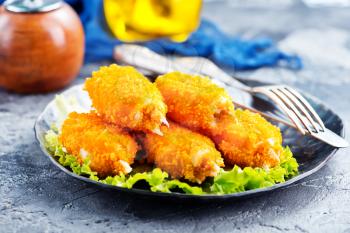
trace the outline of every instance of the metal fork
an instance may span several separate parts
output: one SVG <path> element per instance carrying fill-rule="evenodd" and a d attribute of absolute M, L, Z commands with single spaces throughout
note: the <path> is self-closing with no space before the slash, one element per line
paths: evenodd
<path fill-rule="evenodd" d="M 144 47 L 136 45 L 129 45 L 125 44 L 116 47 L 114 53 L 116 60 L 129 65 L 133 65 L 146 70 L 159 74 L 167 73 L 173 71 L 177 71 L 205 76 L 218 80 L 227 86 L 236 88 L 249 93 L 255 96 L 264 95 L 274 102 L 288 117 L 299 131 L 303 134 L 307 133 L 315 137 L 327 142 L 327 137 L 330 137 L 330 131 L 325 127 L 323 122 L 313 108 L 303 96 L 299 92 L 292 88 L 284 85 L 273 85 L 253 87 L 248 86 L 239 81 L 225 72 L 208 59 L 200 57 L 185 57 L 169 59 L 150 50 Z M 339 147 L 347 146 L 347 142 L 344 140 L 339 145 Z M 336 142 L 335 135 L 331 135 Z"/>

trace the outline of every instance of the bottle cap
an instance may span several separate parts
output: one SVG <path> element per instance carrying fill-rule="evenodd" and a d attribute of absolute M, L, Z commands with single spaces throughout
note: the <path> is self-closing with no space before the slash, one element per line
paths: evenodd
<path fill-rule="evenodd" d="M 4 4 L 5 9 L 12 12 L 21 13 L 27 13 L 46 12 L 51 11 L 57 9 L 62 6 L 62 1 L 60 0 L 6 0 Z"/>

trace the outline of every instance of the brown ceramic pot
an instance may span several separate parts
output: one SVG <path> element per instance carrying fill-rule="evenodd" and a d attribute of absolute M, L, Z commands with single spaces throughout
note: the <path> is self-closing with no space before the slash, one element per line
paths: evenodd
<path fill-rule="evenodd" d="M 59 8 L 45 12 L 23 13 L 12 12 L 0 6 L 0 86 L 8 90 L 23 93 L 31 93 L 46 92 L 62 88 L 71 82 L 77 75 L 83 62 L 84 46 L 84 35 L 82 26 L 79 18 L 72 8 L 64 2 Z"/>

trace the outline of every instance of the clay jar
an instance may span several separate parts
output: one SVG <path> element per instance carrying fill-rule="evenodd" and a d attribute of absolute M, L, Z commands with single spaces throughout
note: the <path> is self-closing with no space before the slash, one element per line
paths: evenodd
<path fill-rule="evenodd" d="M 60 1 L 14 1 L 14 3 L 0 7 L 0 86 L 8 90 L 20 93 L 35 93 L 53 91 L 61 88 L 72 82 L 77 75 L 83 62 L 84 48 L 84 35 L 82 25 L 78 16 L 70 6 Z"/>

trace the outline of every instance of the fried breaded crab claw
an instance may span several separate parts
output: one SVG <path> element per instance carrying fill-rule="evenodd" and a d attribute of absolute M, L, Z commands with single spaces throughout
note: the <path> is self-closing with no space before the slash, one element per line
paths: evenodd
<path fill-rule="evenodd" d="M 164 98 L 164 100 L 168 107 L 168 112 L 167 116 L 172 120 L 180 123 L 185 126 L 197 131 L 205 130 L 216 126 L 216 118 L 221 114 L 232 114 L 234 110 L 234 106 L 231 98 L 227 92 L 213 83 L 209 78 L 185 74 L 178 72 L 173 72 L 158 77 L 155 82 L 157 86 Z"/>
<path fill-rule="evenodd" d="M 246 110 L 237 109 L 234 116 L 224 115 L 218 122 L 218 127 L 211 129 L 210 133 L 213 140 L 217 145 L 220 151 L 222 152 L 225 159 L 225 164 L 232 165 L 238 165 L 242 167 L 255 167 L 270 168 L 278 165 L 280 161 L 280 157 L 283 152 L 282 141 L 282 137 L 279 128 L 273 125 L 260 115 Z"/>
<path fill-rule="evenodd" d="M 175 123 L 170 122 L 169 128 L 163 126 L 162 130 L 165 134 L 161 136 L 150 133 L 145 136 L 143 144 L 148 155 L 148 162 L 155 165 L 170 174 L 172 178 L 180 179 L 182 178 L 200 184 L 208 177 L 213 177 L 217 175 L 220 169 L 224 164 L 220 152 L 217 151 L 213 142 L 205 136 L 194 132 Z"/>
<path fill-rule="evenodd" d="M 85 113 L 80 113 L 72 112 L 63 123 L 59 139 L 66 151 L 76 157 L 79 163 L 83 163 L 84 160 L 88 158 L 90 161 L 90 167 L 92 171 L 97 171 L 99 176 L 104 177 L 110 175 L 117 175 L 121 173 L 126 174 L 132 171 L 131 165 L 134 161 L 134 159 L 138 150 L 138 146 L 134 139 L 120 128 L 114 125 L 107 123 L 99 116 L 95 112 Z"/>
<path fill-rule="evenodd" d="M 113 65 L 101 67 L 99 70 L 92 73 L 92 77 L 87 79 L 85 83 L 85 89 L 89 94 L 93 106 L 102 117 L 107 121 L 132 130 L 161 134 L 160 127 L 163 124 L 167 124 L 166 117 L 167 107 L 163 101 L 163 98 L 156 86 L 134 68 L 129 66 L 120 66 L 113 64 Z"/>

